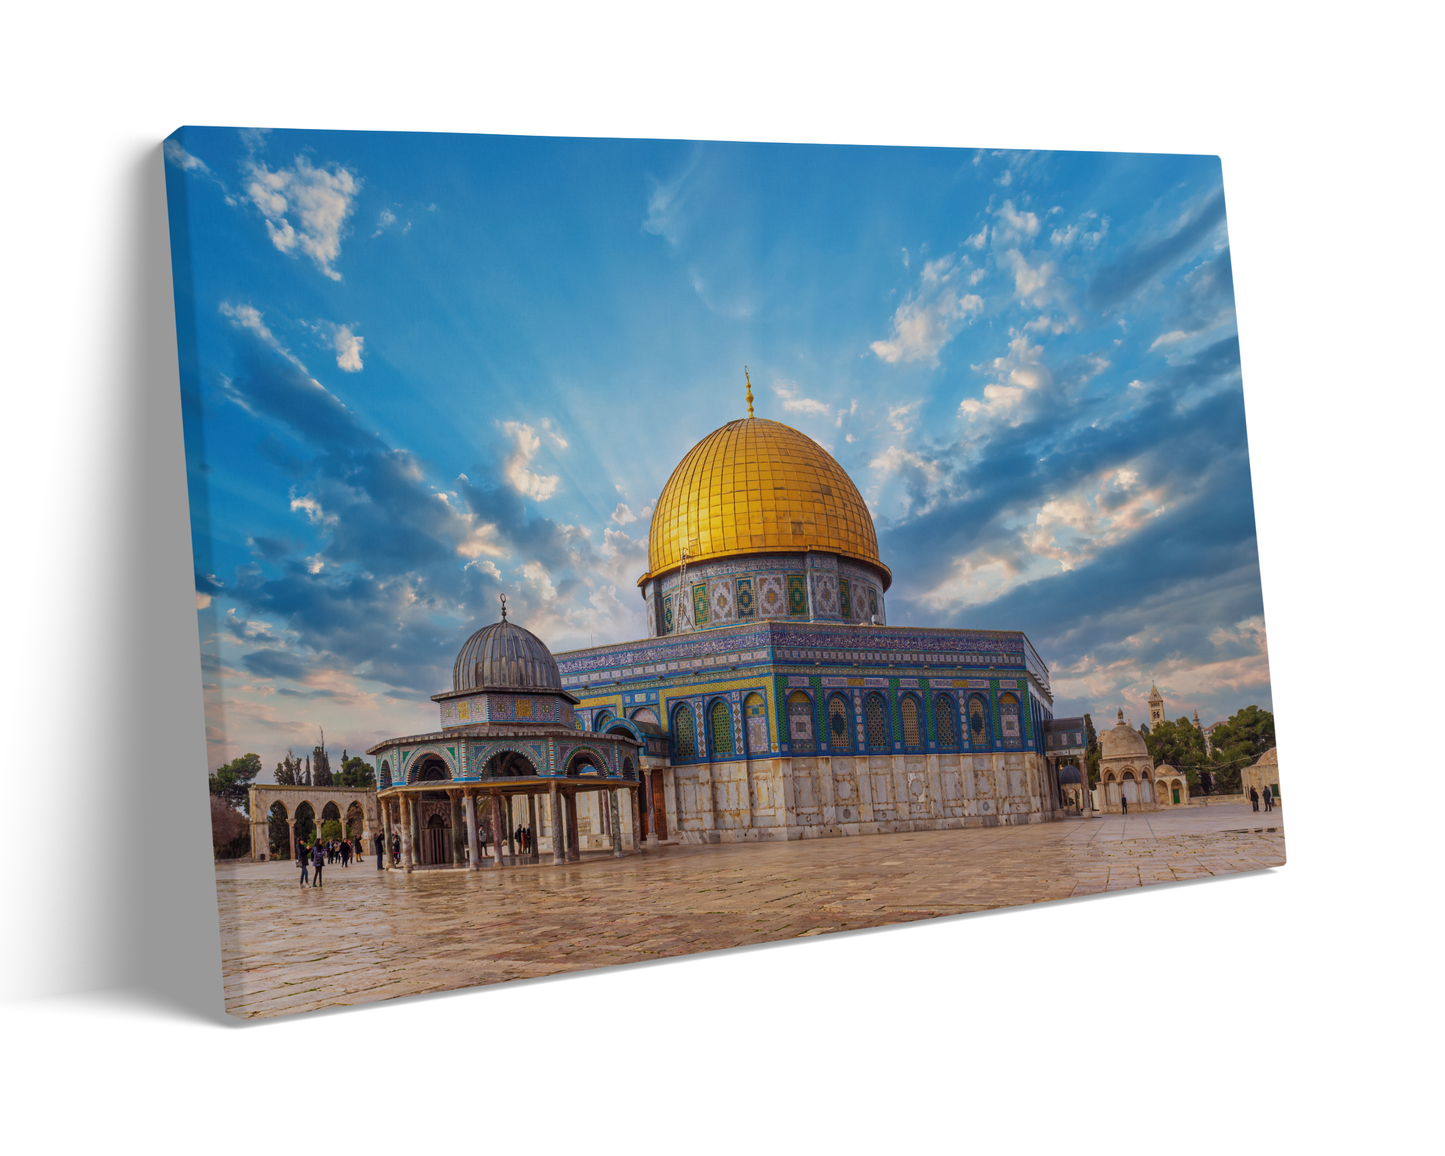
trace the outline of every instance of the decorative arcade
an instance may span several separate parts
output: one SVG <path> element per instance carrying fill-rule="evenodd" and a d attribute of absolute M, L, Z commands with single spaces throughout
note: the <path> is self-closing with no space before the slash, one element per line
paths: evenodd
<path fill-rule="evenodd" d="M 640 823 L 638 797 L 641 740 L 631 733 L 594 734 L 578 731 L 574 709 L 579 700 L 563 688 L 557 664 L 542 640 L 508 620 L 504 594 L 501 620 L 480 629 L 466 642 L 455 661 L 452 690 L 432 697 L 440 706 L 440 731 L 385 740 L 367 751 L 377 760 L 381 831 L 389 865 L 406 872 L 430 866 L 481 867 L 487 845 L 495 866 L 538 863 L 545 848 L 555 865 L 579 860 L 585 844 L 609 843 L 614 856 L 623 857 L 625 831 L 635 850 Z"/>

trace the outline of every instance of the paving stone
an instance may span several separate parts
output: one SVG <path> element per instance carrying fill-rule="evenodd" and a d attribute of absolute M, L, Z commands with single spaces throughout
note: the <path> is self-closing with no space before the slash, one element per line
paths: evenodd
<path fill-rule="evenodd" d="M 664 847 L 617 859 L 604 852 L 573 864 L 416 873 L 378 872 L 370 859 L 353 868 L 328 870 L 324 888 L 300 888 L 290 863 L 224 863 L 216 866 L 226 1009 L 240 1017 L 265 1017 L 766 942 L 1280 866 L 1285 862 L 1283 819 L 1275 811 L 1266 830 L 1246 805 L 1169 810 L 1138 818 L 1117 816 L 1027 826 L 952 830 L 776 843 L 734 843 Z"/>

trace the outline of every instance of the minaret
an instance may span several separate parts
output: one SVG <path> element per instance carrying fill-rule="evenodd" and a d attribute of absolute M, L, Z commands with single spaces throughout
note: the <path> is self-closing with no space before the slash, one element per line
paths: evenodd
<path fill-rule="evenodd" d="M 1157 686 L 1151 683 L 1151 692 L 1148 702 L 1150 709 L 1150 725 L 1151 731 L 1165 720 L 1162 697 L 1159 693 Z"/>

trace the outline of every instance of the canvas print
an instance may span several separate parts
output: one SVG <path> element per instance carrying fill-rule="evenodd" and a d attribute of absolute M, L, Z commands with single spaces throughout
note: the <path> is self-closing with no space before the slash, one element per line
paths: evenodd
<path fill-rule="evenodd" d="M 234 1016 L 263 1017 L 1277 866 L 1286 858 L 1222 167 L 1218 157 L 185 127 L 164 142 L 226 1007 Z"/>

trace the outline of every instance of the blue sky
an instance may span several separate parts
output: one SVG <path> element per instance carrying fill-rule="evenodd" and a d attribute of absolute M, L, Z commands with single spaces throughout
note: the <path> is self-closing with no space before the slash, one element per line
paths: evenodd
<path fill-rule="evenodd" d="M 269 766 L 325 728 L 330 746 L 359 750 L 385 736 L 431 727 L 457 648 L 507 592 L 514 616 L 558 650 L 645 636 L 638 588 L 653 500 L 691 444 L 745 411 L 741 367 L 750 365 L 759 414 L 795 425 L 833 452 L 871 504 L 893 580 L 890 623 L 1024 629 L 1053 671 L 1057 714 L 1147 717 L 1144 699 L 1156 679 L 1172 717 L 1197 709 L 1205 722 L 1271 699 L 1221 169 L 1216 157 L 185 128 L 166 144 L 197 586 L 212 766 L 251 749 Z"/>

